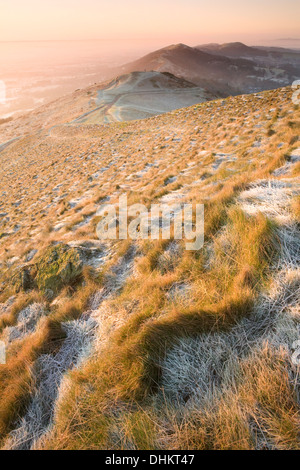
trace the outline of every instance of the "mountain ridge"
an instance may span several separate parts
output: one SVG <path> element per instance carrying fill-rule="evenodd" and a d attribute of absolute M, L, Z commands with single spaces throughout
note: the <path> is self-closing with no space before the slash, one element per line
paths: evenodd
<path fill-rule="evenodd" d="M 166 71 L 197 84 L 213 92 L 219 92 L 224 96 L 257 92 L 291 84 L 298 76 L 300 72 L 300 54 L 294 54 L 299 59 L 295 66 L 291 64 L 290 54 L 289 50 L 285 53 L 288 57 L 282 54 L 275 58 L 271 54 L 260 49 L 247 46 L 241 43 L 230 43 L 222 45 L 214 45 L 191 47 L 181 43 L 168 46 L 153 52 L 133 62 L 123 65 L 120 69 L 124 74 L 136 70 L 145 71 L 149 70 Z M 228 55 L 228 51 L 232 52 L 234 48 L 233 56 Z M 242 57 L 246 50 L 248 56 Z"/>

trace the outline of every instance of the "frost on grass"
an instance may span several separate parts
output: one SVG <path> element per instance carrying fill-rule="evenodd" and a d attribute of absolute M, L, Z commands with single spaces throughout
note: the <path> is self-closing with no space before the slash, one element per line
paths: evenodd
<path fill-rule="evenodd" d="M 11 307 L 15 301 L 16 299 L 16 297 L 15 296 L 11 296 L 5 303 L 0 303 L 0 316 L 8 312 Z"/>
<path fill-rule="evenodd" d="M 296 165 L 300 160 L 300 148 L 296 148 L 298 149 L 293 150 L 290 155 L 289 154 L 288 161 L 283 166 L 277 169 L 273 172 L 274 176 L 280 176 L 287 175 L 292 172 Z"/>
<path fill-rule="evenodd" d="M 115 292 L 122 287 L 130 275 L 132 274 L 134 266 L 134 261 L 137 254 L 137 250 L 135 246 L 136 245 L 132 245 L 127 252 L 112 269 L 112 276 L 108 280 L 108 288 L 111 293 Z"/>
<path fill-rule="evenodd" d="M 166 295 L 169 301 L 186 301 L 192 288 L 192 287 L 189 283 L 185 282 L 178 282 L 174 284 L 173 284 L 169 291 L 168 291 Z"/>
<path fill-rule="evenodd" d="M 289 374 L 294 386 L 300 405 L 300 383 L 296 368 L 292 363 L 293 343 L 300 338 L 300 236 L 299 226 L 290 217 L 286 197 L 291 188 L 285 184 L 260 182 L 241 195 L 242 208 L 248 212 L 250 207 L 252 214 L 260 211 L 273 215 L 280 224 L 277 232 L 281 248 L 280 256 L 271 268 L 273 272 L 271 285 L 267 292 L 261 295 L 250 316 L 243 319 L 228 332 L 209 334 L 204 334 L 196 338 L 188 338 L 179 340 L 176 346 L 171 349 L 162 363 L 162 385 L 165 395 L 174 403 L 180 404 L 186 416 L 195 409 L 208 410 L 228 391 L 235 391 L 242 376 L 243 362 L 250 358 L 255 358 L 267 345 L 276 352 L 284 348 L 288 360 Z M 267 436 L 262 436 L 266 445 Z M 274 444 L 267 443 L 270 448 Z"/>
<path fill-rule="evenodd" d="M 166 250 L 159 256 L 157 263 L 157 267 L 159 271 L 163 274 L 165 274 L 170 271 L 174 271 L 174 270 L 180 259 L 181 252 L 181 248 L 179 244 L 175 242 L 171 242 L 173 243 L 170 243 Z"/>
<path fill-rule="evenodd" d="M 22 339 L 35 331 L 38 323 L 41 318 L 47 314 L 44 304 L 37 303 L 33 303 L 27 307 L 22 310 L 19 314 L 17 320 L 17 325 L 12 327 L 8 327 L 4 329 L 3 336 L 7 343 L 11 343 L 13 341 L 18 339 Z"/>
<path fill-rule="evenodd" d="M 89 355 L 91 346 L 91 341 L 95 333 L 95 321 L 91 319 L 87 320 L 80 320 L 64 323 L 63 327 L 66 333 L 67 337 L 58 353 L 54 355 L 42 355 L 36 362 L 34 368 L 34 378 L 35 382 L 34 393 L 30 404 L 25 415 L 17 424 L 16 429 L 12 431 L 6 443 L 5 448 L 12 450 L 24 450 L 33 448 L 38 439 L 45 433 L 52 422 L 55 402 L 57 398 L 59 387 L 61 383 L 65 372 L 72 369 L 80 364 L 82 360 Z"/>
<path fill-rule="evenodd" d="M 291 198 L 295 193 L 295 189 L 292 184 L 286 182 L 273 179 L 274 180 L 262 180 L 252 185 L 248 190 L 243 192 L 240 196 L 240 200 L 243 209 L 247 214 L 252 215 L 262 212 L 267 216 L 274 219 L 280 223 L 288 223 L 290 219 L 290 215 L 288 208 L 290 204 Z"/>
<path fill-rule="evenodd" d="M 92 354 L 93 350 L 99 348 L 99 343 L 104 340 L 104 332 L 116 327 L 118 322 L 111 324 L 108 315 L 109 311 L 107 301 L 120 289 L 132 272 L 136 250 L 133 245 L 127 252 L 112 269 L 113 276 L 107 280 L 107 285 L 96 293 L 90 300 L 90 309 L 84 313 L 79 320 L 62 324 L 67 336 L 59 352 L 54 355 L 42 355 L 36 362 L 34 368 L 34 375 L 35 385 L 30 404 L 25 415 L 17 424 L 16 428 L 10 435 L 4 448 L 20 450 L 34 449 L 51 429 L 57 404 L 63 395 L 68 381 L 67 372 L 78 366 Z"/>

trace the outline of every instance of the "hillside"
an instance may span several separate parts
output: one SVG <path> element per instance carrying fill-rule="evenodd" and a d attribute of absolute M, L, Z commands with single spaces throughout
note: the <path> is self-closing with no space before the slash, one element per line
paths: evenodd
<path fill-rule="evenodd" d="M 212 54 L 221 55 L 226 57 L 251 59 L 252 60 L 261 58 L 261 60 L 277 62 L 283 62 L 281 63 L 289 62 L 295 66 L 299 67 L 300 55 L 300 50 L 292 49 L 261 46 L 248 46 L 240 42 L 230 43 L 218 44 L 216 43 L 200 45 L 196 46 L 197 49 L 204 52 Z"/>
<path fill-rule="evenodd" d="M 251 47 L 239 42 L 231 43 L 219 44 L 215 43 L 196 46 L 198 47 L 196 48 L 207 53 L 223 55 L 227 57 L 248 57 L 246 58 L 264 57 L 268 56 L 267 50 L 263 50 L 255 47 Z"/>
<path fill-rule="evenodd" d="M 300 234 L 299 177 L 300 171 L 299 106 L 293 105 L 291 87 L 201 103 L 142 120 L 97 124 L 75 119 L 95 109 L 90 97 L 98 93 L 98 87 L 71 95 L 1 127 L 2 143 L 20 137 L 0 148 L 0 339 L 6 346 L 6 364 L 0 366 L 0 442 L 3 449 L 299 449 L 299 367 L 293 346 L 300 336 Z M 125 193 L 129 204 L 203 203 L 205 207 L 205 244 L 200 251 L 186 251 L 185 240 L 99 240 L 96 232 L 99 204 L 115 204 Z M 206 54 L 192 50 L 187 52 L 193 57 L 207 58 Z M 122 78 L 108 87 L 126 85 Z M 194 88 L 180 82 L 183 92 Z M 160 61 L 152 56 L 149 67 Z M 181 46 L 176 67 L 183 58 Z M 227 59 L 218 64 L 233 64 Z"/>
<path fill-rule="evenodd" d="M 255 47 L 251 47 L 239 42 L 234 43 L 216 44 L 210 44 L 197 46 L 197 49 L 203 52 L 238 60 L 243 59 L 249 60 L 258 65 L 262 69 L 264 68 L 269 79 L 276 87 L 276 83 L 290 84 L 299 77 L 300 69 L 300 50 L 288 49 L 284 48 L 264 47 L 259 46 Z M 271 83 L 269 83 L 268 87 L 272 88 Z"/>
<path fill-rule="evenodd" d="M 266 62 L 259 60 L 267 54 L 259 49 L 251 48 L 240 43 L 236 43 L 222 46 L 218 45 L 199 46 L 194 48 L 182 44 L 172 45 L 149 54 L 138 60 L 122 67 L 122 73 L 128 73 L 132 71 L 148 71 L 153 70 L 161 72 L 169 72 L 190 81 L 211 91 L 221 93 L 225 96 L 243 93 L 251 93 L 276 88 L 280 86 L 290 85 L 299 75 L 300 63 L 294 58 L 287 61 L 279 59 L 283 54 L 275 60 Z"/>
<path fill-rule="evenodd" d="M 105 123 L 117 121 L 128 121 L 138 119 L 143 119 L 169 111 L 216 98 L 213 94 L 191 83 L 167 73 L 151 72 L 131 72 L 133 73 L 121 76 L 111 81 L 108 85 L 97 92 L 97 97 L 95 101 L 96 109 L 91 111 L 76 119 L 76 122 L 83 123 Z"/>
<path fill-rule="evenodd" d="M 84 89 L 79 89 L 74 92 L 64 96 L 27 114 L 0 124 L 0 149 L 17 139 L 27 134 L 68 122 L 74 121 L 78 123 L 92 123 L 96 124 L 143 119 L 179 108 L 188 106 L 217 98 L 219 93 L 214 94 L 192 83 L 174 76 L 170 73 L 148 72 L 133 72 Z"/>

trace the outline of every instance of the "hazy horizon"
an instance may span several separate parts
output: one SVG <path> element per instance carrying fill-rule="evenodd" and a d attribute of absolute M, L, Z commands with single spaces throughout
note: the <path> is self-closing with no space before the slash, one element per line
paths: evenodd
<path fill-rule="evenodd" d="M 23 40 L 0 40 L 0 44 L 7 44 L 16 43 L 20 44 L 37 43 L 102 43 L 106 43 L 110 44 L 113 43 L 124 46 L 133 45 L 135 49 L 144 49 L 149 48 L 152 50 L 156 47 L 166 47 L 172 44 L 177 44 L 182 43 L 192 47 L 203 44 L 217 43 L 216 44 L 234 43 L 238 42 L 246 44 L 248 46 L 262 46 L 291 48 L 296 49 L 300 49 L 300 38 L 270 38 L 258 39 L 255 41 L 249 41 L 236 37 L 232 37 L 231 39 L 215 40 L 213 39 L 204 41 L 200 39 L 197 41 L 185 41 L 181 40 L 175 41 L 163 39 L 164 40 L 146 40 L 142 45 L 135 39 L 129 39 L 125 41 L 120 40 L 104 39 L 97 38 L 93 39 L 45 39 Z"/>
<path fill-rule="evenodd" d="M 0 0 L 1 11 L 0 24 L 0 41 L 35 41 L 72 40 L 139 41 L 141 45 L 151 42 L 173 43 L 182 42 L 192 44 L 200 42 L 226 42 L 237 40 L 254 44 L 263 41 L 275 41 L 279 38 L 294 38 L 299 41 L 299 27 L 300 3 L 296 0 L 254 0 L 250 3 L 237 0 L 216 0 L 212 2 L 208 0 L 152 0 L 151 5 L 146 1 L 130 0 L 126 3 L 120 0 L 115 0 L 109 3 L 97 0 L 61 0 L 60 2 L 31 0 Z"/>
<path fill-rule="evenodd" d="M 0 117 L 8 117 L 17 113 L 29 111 L 69 92 L 105 80 L 110 69 L 139 58 L 153 51 L 173 44 L 182 43 L 193 47 L 200 44 L 211 43 L 242 42 L 248 45 L 277 46 L 300 49 L 298 21 L 300 14 L 300 3 L 293 0 L 260 1 L 254 0 L 249 4 L 241 3 L 237 0 L 220 1 L 196 0 L 152 0 L 151 5 L 144 0 L 114 1 L 109 3 L 99 0 L 61 0 L 60 2 L 47 0 L 40 2 L 36 0 L 0 0 L 0 80 L 6 83 L 6 102 L 0 106 Z"/>

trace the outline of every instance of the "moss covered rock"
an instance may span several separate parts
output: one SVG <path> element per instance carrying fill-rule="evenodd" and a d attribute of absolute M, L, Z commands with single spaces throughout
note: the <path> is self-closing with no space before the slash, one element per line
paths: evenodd
<path fill-rule="evenodd" d="M 54 246 L 49 247 L 37 262 L 37 271 L 36 282 L 37 286 L 42 292 L 56 295 L 64 286 L 73 285 L 78 281 L 82 273 L 83 266 L 79 251 L 64 244 L 59 244 Z"/>

